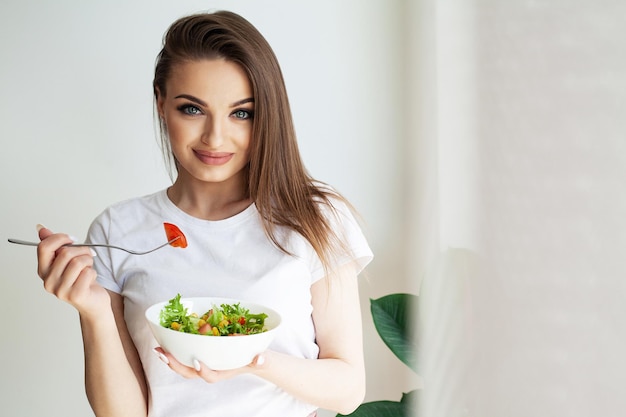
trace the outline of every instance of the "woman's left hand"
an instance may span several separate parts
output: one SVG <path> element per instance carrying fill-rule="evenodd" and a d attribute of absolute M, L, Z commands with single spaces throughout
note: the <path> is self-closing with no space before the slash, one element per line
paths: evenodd
<path fill-rule="evenodd" d="M 213 383 L 232 378 L 238 375 L 252 372 L 262 366 L 265 360 L 265 354 L 263 353 L 256 355 L 252 362 L 244 367 L 226 370 L 212 370 L 200 361 L 195 361 L 194 367 L 189 367 L 184 365 L 179 362 L 170 354 L 160 347 L 153 349 L 158 353 L 160 358 L 164 362 L 175 372 L 188 379 L 201 378 L 209 383 Z"/>

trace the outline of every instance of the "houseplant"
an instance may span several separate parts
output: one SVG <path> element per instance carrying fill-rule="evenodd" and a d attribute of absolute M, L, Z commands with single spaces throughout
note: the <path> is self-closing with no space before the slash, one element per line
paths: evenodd
<path fill-rule="evenodd" d="M 370 308 L 375 327 L 383 342 L 388 346 L 395 356 L 411 369 L 417 373 L 417 345 L 413 334 L 416 326 L 413 319 L 416 315 L 413 309 L 417 301 L 417 296 L 404 293 L 395 293 L 376 299 L 370 299 Z M 354 417 L 400 417 L 416 415 L 418 391 L 414 390 L 402 395 L 400 401 L 389 401 L 385 400 L 363 403 L 352 413 L 347 416 Z M 338 413 L 338 417 L 343 415 Z"/>

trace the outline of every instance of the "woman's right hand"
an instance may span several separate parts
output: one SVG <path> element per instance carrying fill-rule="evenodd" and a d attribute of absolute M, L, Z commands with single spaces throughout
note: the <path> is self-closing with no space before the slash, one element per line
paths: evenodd
<path fill-rule="evenodd" d="M 82 316 L 91 316 L 96 317 L 103 308 L 110 308 L 110 297 L 107 291 L 96 282 L 97 273 L 93 268 L 93 258 L 92 249 L 85 247 L 72 247 L 62 246 L 73 242 L 67 234 L 56 234 L 44 227 L 39 230 L 40 243 L 37 250 L 38 262 L 38 274 L 43 280 L 45 290 L 75 307 Z"/>

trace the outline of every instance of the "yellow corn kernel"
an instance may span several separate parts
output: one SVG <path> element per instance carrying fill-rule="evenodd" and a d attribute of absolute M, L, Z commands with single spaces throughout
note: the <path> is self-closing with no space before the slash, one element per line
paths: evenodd
<path fill-rule="evenodd" d="M 219 331 L 217 327 L 212 327 L 212 332 L 214 336 L 218 336 L 219 335 Z"/>
<path fill-rule="evenodd" d="M 198 317 L 198 314 L 194 312 L 195 313 L 191 313 L 190 316 L 196 318 Z"/>
<path fill-rule="evenodd" d="M 223 320 L 218 323 L 218 327 L 222 328 L 228 325 L 229 323 L 229 321 L 225 319 Z"/>
<path fill-rule="evenodd" d="M 198 320 L 198 328 L 202 327 L 205 323 L 206 325 L 206 323 L 205 319 L 202 319 L 202 318 Z"/>
<path fill-rule="evenodd" d="M 171 326 L 171 329 L 175 330 L 179 330 L 181 326 L 180 323 L 176 322 L 172 322 L 170 328 Z"/>

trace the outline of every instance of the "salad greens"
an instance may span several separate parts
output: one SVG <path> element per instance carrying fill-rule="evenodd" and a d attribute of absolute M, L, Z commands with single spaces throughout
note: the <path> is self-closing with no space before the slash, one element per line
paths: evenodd
<path fill-rule="evenodd" d="M 266 313 L 252 314 L 238 303 L 232 305 L 228 304 L 222 304 L 218 307 L 214 305 L 210 310 L 200 316 L 195 313 L 188 313 L 188 311 L 181 302 L 181 295 L 178 294 L 166 304 L 160 312 L 160 324 L 164 327 L 183 332 L 195 334 L 220 336 L 237 335 L 246 335 L 260 333 L 265 331 L 264 326 L 265 319 L 268 317 Z"/>

